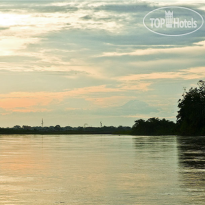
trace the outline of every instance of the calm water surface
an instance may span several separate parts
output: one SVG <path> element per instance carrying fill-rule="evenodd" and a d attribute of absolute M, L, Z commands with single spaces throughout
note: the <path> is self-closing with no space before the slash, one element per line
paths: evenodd
<path fill-rule="evenodd" d="M 170 136 L 156 137 L 141 137 L 101 135 L 67 136 L 15 135 L 1 136 L 0 137 L 0 204 L 5 205 L 54 205 L 58 204 L 81 205 L 87 204 L 92 205 L 164 205 L 168 204 L 173 205 L 192 205 L 205 205 L 205 153 L 204 138 L 186 138 Z"/>

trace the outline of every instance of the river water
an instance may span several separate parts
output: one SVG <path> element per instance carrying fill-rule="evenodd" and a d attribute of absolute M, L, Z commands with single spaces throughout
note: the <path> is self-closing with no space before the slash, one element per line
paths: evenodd
<path fill-rule="evenodd" d="M 36 135 L 0 135 L 0 204 L 5 205 L 55 205 L 59 204 L 74 205 L 162 205 L 170 204 L 171 205 L 199 205 L 205 204 L 205 141 L 203 137 L 188 137 L 184 138 L 180 137 L 170 136 L 147 137 L 100 135 L 77 135 L 73 136 L 65 135 L 52 135 L 48 136 Z"/>

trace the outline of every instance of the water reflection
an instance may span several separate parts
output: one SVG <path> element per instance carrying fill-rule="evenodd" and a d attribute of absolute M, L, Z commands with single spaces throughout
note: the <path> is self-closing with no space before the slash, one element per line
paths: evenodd
<path fill-rule="evenodd" d="M 184 192 L 187 196 L 187 198 L 190 202 L 188 203 L 195 204 L 204 204 L 205 196 L 205 137 L 178 137 L 177 141 L 178 146 L 179 168 L 179 180 L 181 188 L 183 188 Z"/>
<path fill-rule="evenodd" d="M 180 165 L 188 168 L 197 169 L 204 169 L 205 167 L 205 137 L 178 137 L 177 142 L 178 140 L 178 152 Z"/>
<path fill-rule="evenodd" d="M 176 136 L 137 136 L 134 140 L 137 166 L 135 171 L 139 176 L 139 173 L 143 173 L 147 177 L 141 180 L 143 185 L 141 188 L 146 191 L 147 195 L 145 199 L 141 199 L 142 204 L 181 204 L 181 190 L 180 186 L 178 182 L 178 159 L 176 145 Z"/>

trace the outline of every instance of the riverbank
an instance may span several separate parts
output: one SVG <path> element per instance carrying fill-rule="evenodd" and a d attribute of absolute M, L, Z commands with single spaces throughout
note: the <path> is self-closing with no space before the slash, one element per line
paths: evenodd
<path fill-rule="evenodd" d="M 0 134 L 5 134 L 3 135 L 12 134 L 20 134 L 25 135 L 23 134 L 30 135 L 28 134 L 47 135 L 77 135 L 94 134 L 114 134 L 125 135 L 129 135 L 130 133 L 130 131 L 106 131 L 100 130 L 94 131 L 78 130 L 60 131 L 47 131 L 29 130 L 17 130 L 11 129 L 4 128 L 0 129 Z"/>

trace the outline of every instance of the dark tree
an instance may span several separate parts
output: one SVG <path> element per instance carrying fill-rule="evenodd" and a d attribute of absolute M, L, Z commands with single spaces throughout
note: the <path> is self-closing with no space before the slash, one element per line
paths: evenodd
<path fill-rule="evenodd" d="M 133 127 L 132 128 L 131 134 L 136 135 L 171 135 L 175 134 L 175 123 L 171 121 L 169 121 L 165 119 L 159 120 L 161 119 L 155 118 L 151 118 L 146 121 L 141 119 L 135 121 L 135 123 Z"/>
<path fill-rule="evenodd" d="M 190 135 L 188 136 L 195 135 L 205 135 L 205 81 L 199 81 L 198 84 L 199 88 L 192 88 L 187 92 L 185 92 L 182 96 L 183 98 L 178 101 L 178 105 L 179 111 L 178 110 L 177 120 L 178 134 L 181 135 Z"/>

